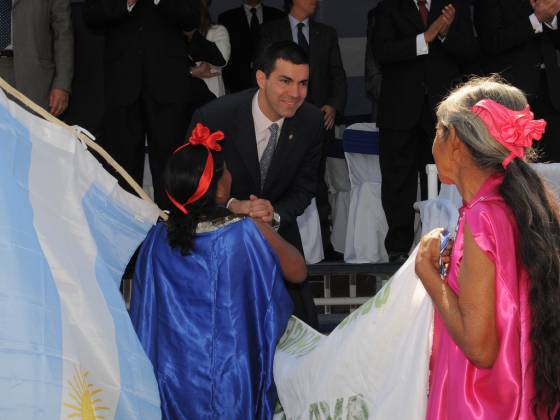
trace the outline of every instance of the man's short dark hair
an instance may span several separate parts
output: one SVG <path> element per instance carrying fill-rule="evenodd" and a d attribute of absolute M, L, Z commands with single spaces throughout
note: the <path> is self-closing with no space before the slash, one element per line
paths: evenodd
<path fill-rule="evenodd" d="M 286 40 L 284 41 L 280 41 L 269 44 L 261 53 L 257 61 L 257 70 L 263 71 L 267 77 L 274 71 L 276 60 L 281 59 L 297 65 L 305 64 L 308 65 L 309 61 L 308 57 L 304 50 L 297 44 L 292 41 Z"/>

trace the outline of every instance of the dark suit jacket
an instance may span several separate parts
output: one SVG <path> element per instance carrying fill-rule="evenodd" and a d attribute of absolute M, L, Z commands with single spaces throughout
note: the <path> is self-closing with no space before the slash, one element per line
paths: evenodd
<path fill-rule="evenodd" d="M 260 174 L 254 125 L 252 115 L 252 100 L 256 90 L 250 89 L 245 91 L 224 96 L 200 108 L 192 118 L 190 132 L 195 124 L 199 122 L 209 127 L 212 131 L 221 130 L 226 134 L 222 144 L 227 166 L 232 176 L 231 196 L 243 200 L 248 199 L 250 194 L 270 200 L 281 219 L 279 233 L 288 241 L 302 251 L 301 240 L 296 220 L 297 216 L 302 214 L 315 194 L 323 131 L 323 119 L 320 110 L 310 104 L 304 103 L 293 117 L 285 120 L 282 126 L 276 150 L 262 191 L 260 185 Z"/>
<path fill-rule="evenodd" d="M 249 24 L 243 6 L 220 13 L 218 18 L 218 22 L 226 27 L 229 33 L 231 49 L 231 56 L 227 66 L 222 70 L 225 84 L 227 89 L 231 92 L 237 92 L 251 87 L 256 85 L 254 71 L 251 64 L 255 58 L 256 52 L 253 47 Z M 263 5 L 263 24 L 286 16 L 283 12 L 277 9 Z"/>
<path fill-rule="evenodd" d="M 560 30 L 552 31 L 543 24 L 543 32 L 536 35 L 528 17 L 533 13 L 529 1 L 513 0 L 478 0 L 475 4 L 475 23 L 482 51 L 485 55 L 485 71 L 489 73 L 499 72 L 511 83 L 530 95 L 537 93 L 540 74 L 540 64 L 545 64 L 548 84 L 552 103 L 556 110 L 560 111 L 560 72 L 555 52 L 560 48 Z"/>
<path fill-rule="evenodd" d="M 310 69 L 309 91 L 307 97 L 307 101 L 319 107 L 330 105 L 334 107 L 339 115 L 343 115 L 346 103 L 347 89 L 346 75 L 342 64 L 338 42 L 338 37 L 335 29 L 321 23 L 310 21 L 309 27 Z M 284 18 L 264 25 L 262 29 L 260 51 L 271 43 L 283 40 L 293 40 L 289 18 Z"/>
<path fill-rule="evenodd" d="M 436 38 L 429 46 L 429 54 L 416 56 L 416 36 L 426 30 L 422 23 L 418 10 L 413 0 L 385 0 L 376 8 L 373 41 L 373 54 L 382 66 L 383 80 L 381 87 L 377 124 L 382 128 L 401 129 L 409 129 L 415 126 L 420 118 L 427 93 L 428 103 L 432 110 L 453 85 L 455 80 L 461 76 L 460 62 L 472 59 L 476 54 L 477 48 L 466 0 L 451 0 L 456 9 L 456 15 L 444 43 Z M 441 14 L 442 8 L 447 4 L 448 0 L 432 0 L 429 13 L 428 26 Z"/>
<path fill-rule="evenodd" d="M 128 105 L 138 98 L 141 92 L 149 93 L 155 100 L 161 103 L 181 102 L 186 100 L 188 93 L 188 63 L 186 41 L 182 32 L 194 29 L 199 23 L 198 0 L 161 0 L 157 6 L 150 0 L 139 0 L 130 13 L 126 10 L 126 1 L 116 0 L 86 0 L 83 10 L 85 20 L 91 26 L 103 29 L 105 34 L 105 77 L 106 99 L 109 104 Z"/>

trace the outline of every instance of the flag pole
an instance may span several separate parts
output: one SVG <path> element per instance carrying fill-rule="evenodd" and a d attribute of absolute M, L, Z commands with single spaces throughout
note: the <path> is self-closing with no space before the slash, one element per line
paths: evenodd
<path fill-rule="evenodd" d="M 0 88 L 1 88 L 19 101 L 28 108 L 46 120 L 52 123 L 63 127 L 72 132 L 73 135 L 83 142 L 90 148 L 94 150 L 112 167 L 116 170 L 131 187 L 141 199 L 155 205 L 153 201 L 140 186 L 110 154 L 84 133 L 75 131 L 69 126 L 32 101 L 23 94 L 13 87 L 0 77 Z M 160 217 L 164 220 L 168 220 L 168 215 L 160 209 Z"/>

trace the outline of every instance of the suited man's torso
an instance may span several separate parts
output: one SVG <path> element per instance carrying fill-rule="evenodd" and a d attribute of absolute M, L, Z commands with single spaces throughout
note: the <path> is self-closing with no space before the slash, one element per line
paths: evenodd
<path fill-rule="evenodd" d="M 308 152 L 321 142 L 318 133 L 322 128 L 320 111 L 314 106 L 304 103 L 293 117 L 284 120 L 276 149 L 262 191 L 260 185 L 260 174 L 254 124 L 252 114 L 252 100 L 257 90 L 250 89 L 241 92 L 224 96 L 202 107 L 191 122 L 191 127 L 201 120 L 211 131 L 220 130 L 224 132 L 223 149 L 227 166 L 232 176 L 231 196 L 241 200 L 247 200 L 251 194 L 267 199 L 274 205 L 285 197 L 291 190 L 297 181 L 296 177 L 300 168 L 309 160 Z M 280 234 L 300 250 L 301 242 L 296 222 L 287 224 L 281 223 Z M 312 190 L 315 186 L 309 186 Z"/>
<path fill-rule="evenodd" d="M 125 105 L 134 102 L 142 92 L 146 92 L 161 103 L 183 102 L 188 94 L 188 67 L 187 44 L 180 24 L 165 18 L 151 1 L 139 1 L 125 18 L 106 26 L 104 30 L 106 38 L 105 47 L 105 74 L 107 98 L 110 103 Z"/>
<path fill-rule="evenodd" d="M 484 73 L 499 73 L 507 80 L 530 96 L 534 95 L 538 91 L 541 68 L 545 61 L 543 52 L 554 54 L 555 46 L 547 33 L 548 29 L 543 24 L 543 32 L 536 35 L 529 19 L 533 10 L 528 0 L 491 0 L 499 21 L 495 21 L 493 17 L 481 11 L 479 5 L 475 5 L 475 19 L 482 49 L 485 53 L 484 62 Z M 499 38 L 495 37 L 496 32 L 491 29 L 496 25 L 512 29 L 508 36 L 512 41 L 501 42 Z M 554 65 L 558 68 L 558 64 Z"/>
<path fill-rule="evenodd" d="M 417 8 L 413 0 L 386 0 L 378 6 L 376 13 L 377 18 L 374 30 L 374 54 L 380 63 L 384 80 L 381 86 L 378 125 L 393 128 L 411 128 L 419 119 L 427 96 L 429 107 L 433 109 L 446 94 L 461 75 L 459 63 L 460 51 L 453 51 L 444 44 L 448 39 L 443 41 L 437 38 L 429 44 L 429 53 L 425 55 L 416 55 L 416 36 L 426 30 L 422 22 Z M 442 8 L 448 3 L 441 0 L 432 0 L 429 11 L 428 26 L 440 15 Z M 459 18 L 456 14 L 456 19 L 450 29 L 449 38 L 453 30 L 460 31 L 465 22 L 458 22 Z M 398 49 L 400 57 L 389 51 L 383 51 L 389 48 Z M 384 38 L 389 38 L 396 47 L 388 47 Z M 471 30 L 469 42 L 474 50 L 474 37 Z"/>
<path fill-rule="evenodd" d="M 50 0 L 12 0 L 12 42 L 14 50 L 14 68 L 16 87 L 42 106 L 47 108 L 48 96 L 57 71 L 59 74 L 59 80 L 61 84 L 58 88 L 70 91 L 73 71 L 73 50 L 72 23 L 70 17 L 70 2 Z M 54 35 L 52 26 L 53 20 L 58 20 L 59 24 L 56 30 L 60 30 L 60 25 L 65 27 L 64 33 L 60 32 Z M 66 68 L 56 68 L 56 60 L 55 54 L 59 55 L 58 63 L 63 64 Z M 57 44 L 55 44 L 54 36 L 58 37 Z M 56 46 L 59 50 L 55 52 Z"/>
<path fill-rule="evenodd" d="M 256 53 L 253 49 L 251 43 L 251 33 L 248 19 L 243 6 L 223 12 L 218 18 L 218 22 L 227 28 L 230 37 L 231 53 L 230 61 L 223 71 L 226 87 L 233 92 L 237 92 L 248 88 L 255 85 L 254 78 L 254 73 L 251 67 Z M 284 13 L 277 9 L 263 5 L 263 23 L 270 22 L 283 17 Z"/>

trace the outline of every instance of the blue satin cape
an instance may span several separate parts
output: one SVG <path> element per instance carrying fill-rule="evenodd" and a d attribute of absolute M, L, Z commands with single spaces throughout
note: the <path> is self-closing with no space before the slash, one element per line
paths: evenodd
<path fill-rule="evenodd" d="M 287 292 L 276 256 L 251 220 L 243 219 L 209 233 L 198 234 L 191 255 L 185 256 L 168 245 L 166 224 L 160 223 L 151 230 L 141 248 L 136 265 L 131 306 L 131 317 L 141 342 L 155 369 L 161 396 L 163 419 L 269 419 L 273 417 L 276 394 L 273 378 L 273 360 L 276 344 L 284 330 L 292 310 L 292 302 Z"/>

